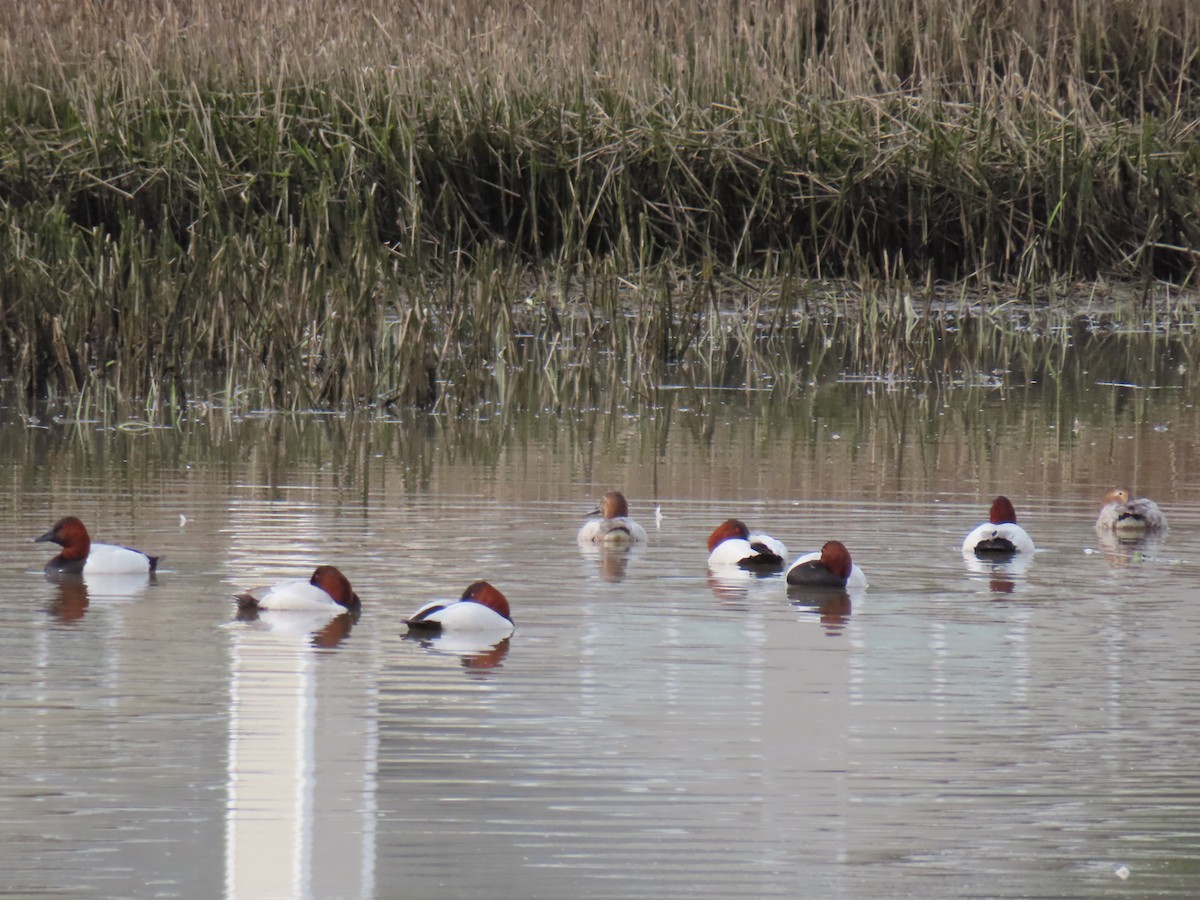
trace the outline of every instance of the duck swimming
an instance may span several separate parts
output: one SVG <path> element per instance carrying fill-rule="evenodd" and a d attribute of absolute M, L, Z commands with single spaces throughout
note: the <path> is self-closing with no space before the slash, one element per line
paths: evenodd
<path fill-rule="evenodd" d="M 346 576 L 332 565 L 317 566 L 309 579 L 291 579 L 268 586 L 256 588 L 235 595 L 240 609 L 318 611 L 326 611 L 332 614 L 341 613 L 360 608 L 360 601 Z"/>
<path fill-rule="evenodd" d="M 768 535 L 760 533 L 751 534 L 747 526 L 739 519 L 728 519 L 716 528 L 708 538 L 708 566 L 713 569 L 732 566 L 757 571 L 777 570 L 783 566 L 787 551 L 783 543 Z"/>
<path fill-rule="evenodd" d="M 1136 537 L 1164 532 L 1167 528 L 1166 517 L 1154 501 L 1143 497 L 1133 497 L 1131 491 L 1124 487 L 1117 487 L 1108 491 L 1104 498 L 1104 503 L 1095 524 L 1096 530 L 1100 532 L 1110 532 L 1122 537 Z"/>
<path fill-rule="evenodd" d="M 404 620 L 410 633 L 435 634 L 450 632 L 469 632 L 493 634 L 498 637 L 507 637 L 514 629 L 509 603 L 503 593 L 486 581 L 480 580 L 469 585 L 459 599 L 453 602 L 435 601 L 422 606 L 409 618 Z"/>
<path fill-rule="evenodd" d="M 612 547 L 621 547 L 644 542 L 648 539 L 644 528 L 630 517 L 627 500 L 620 491 L 609 491 L 603 496 L 597 509 L 593 510 L 589 515 L 598 515 L 602 518 L 586 521 L 577 534 L 577 542 L 584 545 L 594 543 Z"/>
<path fill-rule="evenodd" d="M 44 570 L 47 574 L 91 575 L 148 574 L 155 572 L 159 557 L 126 547 L 92 542 L 89 533 L 81 520 L 72 515 L 60 519 L 49 531 L 34 539 L 34 542 L 52 542 L 62 546 L 62 551 L 46 563 Z"/>
<path fill-rule="evenodd" d="M 1025 530 L 1016 523 L 1016 514 L 1012 502 L 1005 496 L 997 496 L 990 507 L 989 520 L 972 530 L 965 538 L 962 545 L 962 553 L 966 556 L 1000 556 L 1031 553 L 1035 550 L 1033 541 Z"/>
<path fill-rule="evenodd" d="M 820 551 L 803 555 L 793 562 L 787 571 L 786 580 L 788 585 L 795 586 L 842 588 L 858 589 L 868 587 L 868 581 L 862 569 L 854 563 L 847 548 L 840 541 L 833 540 L 825 542 Z"/>

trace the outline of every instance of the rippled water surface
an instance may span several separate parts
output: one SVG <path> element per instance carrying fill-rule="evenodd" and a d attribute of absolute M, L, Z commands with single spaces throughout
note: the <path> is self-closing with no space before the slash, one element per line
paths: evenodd
<path fill-rule="evenodd" d="M 8 415 L 0 434 L 0 560 L 10 572 L 0 595 L 0 876 L 12 895 L 308 897 L 427 896 L 1194 897 L 1200 889 L 1200 424 L 1186 370 L 1153 384 L 1119 387 L 1120 371 L 1083 377 L 1071 390 L 1051 383 L 923 389 L 847 383 L 815 386 L 793 403 L 734 392 L 667 392 L 644 409 L 370 421 L 332 416 L 209 418 L 184 430 L 129 433 L 92 424 L 33 427 Z M 712 579 L 705 570 L 707 532 L 731 515 L 778 536 L 794 555 L 839 537 L 872 579 L 863 595 L 790 598 L 780 578 Z M 52 584 L 40 571 L 50 551 L 29 541 L 67 512 L 82 516 L 96 536 L 164 554 L 154 582 Z M 237 622 L 231 593 L 332 562 L 344 570 L 365 602 L 358 622 L 289 616 Z M 408 640 L 400 619 L 430 598 L 451 597 L 482 576 L 508 594 L 518 629 L 498 647 Z M 1011 496 L 1040 550 L 1023 571 L 972 571 L 957 546 L 999 492 Z M 1108 549 L 1091 530 L 1100 494 L 1122 480 L 1163 504 L 1173 528 L 1159 545 Z M 649 546 L 628 556 L 588 557 L 575 546 L 574 533 L 602 490 L 620 486 L 650 533 Z"/>

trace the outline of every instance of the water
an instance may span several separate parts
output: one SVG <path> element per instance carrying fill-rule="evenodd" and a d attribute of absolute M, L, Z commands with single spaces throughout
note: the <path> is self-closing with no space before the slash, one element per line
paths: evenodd
<path fill-rule="evenodd" d="M 0 599 L 0 869 L 8 894 L 84 897 L 650 896 L 1193 897 L 1200 888 L 1200 614 L 1195 584 L 1200 556 L 1200 423 L 1185 372 L 1139 388 L 1096 385 L 1119 370 L 1063 384 L 922 388 L 861 383 L 820 385 L 791 403 L 729 391 L 665 391 L 657 407 L 562 414 L 494 411 L 473 421 L 415 417 L 381 423 L 335 416 L 211 418 L 187 430 L 132 433 L 68 424 L 34 429 L 11 417 L 0 433 L 0 561 L 10 573 Z M 706 574 L 704 538 L 732 514 L 784 540 L 793 556 L 839 537 L 872 579 L 862 596 L 792 603 L 779 578 L 721 581 Z M 151 583 L 56 585 L 40 574 L 48 549 L 28 542 L 68 511 L 84 518 L 95 536 L 163 553 L 162 573 Z M 358 622 L 237 621 L 231 593 L 328 562 L 345 570 L 365 604 Z M 509 596 L 518 630 L 499 648 L 459 647 L 405 639 L 401 618 L 431 597 L 451 597 L 484 576 Z M 999 491 L 1009 495 L 1040 550 L 1023 572 L 970 571 L 957 546 Z M 1101 548 L 1091 526 L 1102 491 L 1121 480 L 1162 503 L 1173 527 L 1162 544 L 1129 551 Z M 576 548 L 573 534 L 601 491 L 622 487 L 651 542 L 629 557 L 593 558 Z"/>

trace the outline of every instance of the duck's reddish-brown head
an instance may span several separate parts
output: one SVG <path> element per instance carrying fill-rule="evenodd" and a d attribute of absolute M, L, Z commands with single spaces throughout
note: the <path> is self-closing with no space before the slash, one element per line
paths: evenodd
<path fill-rule="evenodd" d="M 511 614 L 509 604 L 505 596 L 496 588 L 486 581 L 481 580 L 473 583 L 467 587 L 459 600 L 478 603 L 491 609 L 511 621 Z"/>
<path fill-rule="evenodd" d="M 852 560 L 848 549 L 840 541 L 832 540 L 827 542 L 822 546 L 820 562 L 831 573 L 842 579 L 849 579 L 852 569 Z"/>
<path fill-rule="evenodd" d="M 336 567 L 329 565 L 323 565 L 316 568 L 310 580 L 310 584 L 323 590 L 337 603 L 349 609 L 359 605 L 360 601 L 354 592 L 348 579 Z"/>
<path fill-rule="evenodd" d="M 990 515 L 989 520 L 991 524 L 1016 524 L 1016 518 L 1015 508 L 1009 499 L 1004 496 L 998 496 L 992 503 L 990 510 Z"/>
<path fill-rule="evenodd" d="M 77 517 L 68 516 L 62 518 L 47 532 L 34 540 L 34 542 L 51 542 L 60 545 L 63 549 L 59 556 L 62 560 L 68 561 L 86 559 L 90 550 L 90 537 L 85 526 Z"/>
<path fill-rule="evenodd" d="M 605 519 L 621 517 L 627 517 L 629 513 L 628 504 L 624 495 L 619 491 L 610 491 L 604 494 L 597 509 L 591 514 L 599 514 Z"/>
<path fill-rule="evenodd" d="M 720 544 L 726 540 L 733 539 L 749 540 L 749 532 L 747 527 L 742 521 L 730 518 L 717 527 L 711 534 L 708 540 L 708 549 L 710 553 Z"/>

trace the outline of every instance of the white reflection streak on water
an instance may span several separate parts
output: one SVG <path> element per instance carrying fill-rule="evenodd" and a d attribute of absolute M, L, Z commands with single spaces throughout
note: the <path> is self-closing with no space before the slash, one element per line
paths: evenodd
<path fill-rule="evenodd" d="M 946 678 L 945 669 L 946 647 L 945 624 L 941 622 L 935 622 L 931 624 L 929 635 L 929 646 L 931 653 L 931 699 L 937 712 L 936 717 L 939 722 L 944 720 L 946 708 Z"/>
<path fill-rule="evenodd" d="M 328 656 L 323 667 L 321 652 L 313 644 L 313 636 L 335 621 L 328 614 L 297 611 L 261 612 L 257 621 L 231 623 L 232 637 L 226 821 L 226 894 L 228 898 L 355 896 L 374 895 L 376 788 L 378 751 L 377 698 L 372 679 Z M 287 548 L 279 556 L 296 565 L 313 568 L 324 559 L 304 538 L 320 532 L 321 523 L 278 503 L 267 504 L 269 515 L 250 502 L 233 511 L 246 520 L 232 531 L 230 558 L 233 568 L 250 567 L 264 547 Z"/>
<path fill-rule="evenodd" d="M 1031 665 L 1028 641 L 1030 620 L 1033 614 L 1029 607 L 1012 608 L 1012 620 L 1006 636 L 1012 645 L 1014 682 L 1012 692 L 1012 698 L 1018 712 L 1027 718 L 1029 710 L 1029 691 L 1031 679 Z"/>
<path fill-rule="evenodd" d="M 1104 605 L 1107 624 L 1104 635 L 1107 652 L 1106 668 L 1108 677 L 1107 694 L 1107 725 L 1112 735 L 1121 735 L 1123 723 L 1122 693 L 1123 673 L 1123 652 L 1125 633 L 1121 625 L 1120 615 L 1115 602 L 1107 601 Z M 1115 740 L 1105 754 L 1109 777 L 1116 777 L 1119 773 L 1119 757 Z"/>
<path fill-rule="evenodd" d="M 231 680 L 227 794 L 226 891 L 229 898 L 328 896 L 331 890 L 349 896 L 370 896 L 374 892 L 377 737 L 375 693 L 364 688 L 361 697 L 349 697 L 346 685 L 322 683 L 337 673 L 332 667 L 320 666 L 320 652 L 310 645 L 311 633 L 328 622 L 303 613 L 276 613 L 274 620 L 234 625 Z"/>
<path fill-rule="evenodd" d="M 313 672 L 314 654 L 299 646 L 294 654 L 270 653 L 262 631 L 241 630 L 234 639 L 231 678 L 226 860 L 226 896 L 232 898 L 280 896 L 310 897 L 306 876 L 311 856 L 312 778 L 312 734 L 314 723 Z M 290 657 L 294 667 L 289 671 L 282 664 Z"/>
<path fill-rule="evenodd" d="M 851 708 L 865 706 L 866 651 L 867 645 L 860 617 L 854 617 L 853 612 L 843 639 L 847 642 L 846 663 L 846 691 L 847 721 L 852 722 Z M 834 859 L 841 866 L 849 861 L 852 836 L 847 816 L 840 813 L 835 820 L 837 847 Z M 848 762 L 843 765 L 838 777 L 840 794 L 845 808 L 850 802 L 851 791 L 849 785 L 852 769 Z M 849 724 L 845 736 L 846 752 L 845 759 L 850 760 L 853 746 L 859 742 Z"/>

